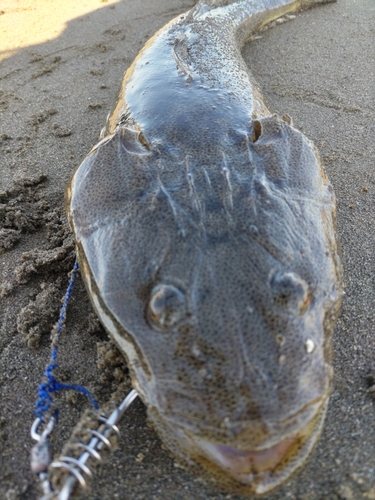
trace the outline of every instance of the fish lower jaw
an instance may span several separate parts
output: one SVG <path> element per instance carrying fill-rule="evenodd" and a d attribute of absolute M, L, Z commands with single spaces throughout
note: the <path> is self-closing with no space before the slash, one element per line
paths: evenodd
<path fill-rule="evenodd" d="M 281 440 L 268 448 L 257 450 L 240 450 L 232 447 L 211 442 L 198 437 L 194 437 L 195 453 L 194 460 L 202 465 L 209 474 L 217 478 L 219 488 L 221 483 L 224 490 L 235 491 L 241 494 L 246 493 L 264 494 L 276 488 L 289 479 L 292 474 L 304 464 L 311 453 L 318 440 L 322 430 L 328 403 L 328 397 L 315 418 L 307 424 L 305 428 Z"/>

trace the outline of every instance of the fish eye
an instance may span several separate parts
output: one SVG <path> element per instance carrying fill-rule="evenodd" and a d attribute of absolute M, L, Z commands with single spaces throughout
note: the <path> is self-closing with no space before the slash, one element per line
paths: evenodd
<path fill-rule="evenodd" d="M 270 283 L 275 305 L 279 307 L 287 310 L 299 316 L 304 314 L 307 310 L 309 303 L 309 288 L 307 283 L 294 272 L 277 272 L 272 276 Z"/>
<path fill-rule="evenodd" d="M 184 292 L 171 285 L 159 284 L 152 290 L 150 300 L 148 304 L 147 314 L 150 324 L 158 330 L 167 330 L 175 325 L 186 316 L 186 302 Z"/>

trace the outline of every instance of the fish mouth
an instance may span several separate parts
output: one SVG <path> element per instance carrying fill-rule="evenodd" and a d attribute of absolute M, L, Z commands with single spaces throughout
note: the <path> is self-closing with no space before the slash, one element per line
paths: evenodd
<path fill-rule="evenodd" d="M 277 487 L 287 479 L 295 471 L 304 464 L 315 445 L 321 433 L 328 404 L 328 397 L 323 403 L 316 415 L 299 431 L 282 439 L 272 446 L 253 450 L 243 450 L 226 445 L 212 442 L 196 436 L 194 438 L 195 448 L 198 452 L 195 459 L 205 467 L 211 470 L 216 469 L 216 475 L 222 478 L 224 474 L 229 480 L 229 488 L 232 489 L 231 484 L 237 484 L 240 489 L 258 494 L 266 493 Z"/>
<path fill-rule="evenodd" d="M 297 435 L 285 439 L 273 446 L 262 450 L 241 450 L 224 445 L 216 444 L 200 439 L 195 441 L 206 457 L 210 459 L 234 478 L 242 482 L 251 479 L 257 474 L 275 469 L 285 457 L 290 449 L 300 437 Z"/>

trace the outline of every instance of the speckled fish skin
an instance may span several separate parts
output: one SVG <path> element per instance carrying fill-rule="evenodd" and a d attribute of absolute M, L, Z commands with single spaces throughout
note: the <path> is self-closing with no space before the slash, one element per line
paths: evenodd
<path fill-rule="evenodd" d="M 192 10 L 170 22 L 147 43 L 125 75 L 119 99 L 103 133 L 104 138 L 96 145 L 75 173 L 67 194 L 70 224 L 74 232 L 82 272 L 93 304 L 106 328 L 127 359 L 134 387 L 139 393 L 159 434 L 173 452 L 191 466 L 197 464 L 223 488 L 245 494 L 264 493 L 278 486 L 307 459 L 320 433 L 327 405 L 332 376 L 331 338 L 342 295 L 342 279 L 335 224 L 335 197 L 313 144 L 288 122 L 269 112 L 240 53 L 241 44 L 262 26 L 283 14 L 322 2 L 276 0 L 248 1 L 201 0 Z"/>

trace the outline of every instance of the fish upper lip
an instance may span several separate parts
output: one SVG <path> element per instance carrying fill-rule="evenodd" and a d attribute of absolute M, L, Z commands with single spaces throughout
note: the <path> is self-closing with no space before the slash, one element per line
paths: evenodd
<path fill-rule="evenodd" d="M 317 409 L 314 416 L 309 420 L 313 419 L 315 415 L 319 413 L 322 407 L 329 396 L 329 393 L 327 393 L 322 396 L 320 396 L 310 401 L 300 408 L 299 407 L 298 411 L 280 421 L 281 424 L 285 425 L 310 408 L 311 408 L 316 405 L 318 405 Z"/>
<path fill-rule="evenodd" d="M 296 435 L 285 438 L 278 443 L 268 448 L 261 450 L 240 450 L 224 445 L 217 444 L 201 439 L 196 439 L 195 443 L 207 458 L 231 475 L 235 479 L 242 481 L 246 480 L 251 481 L 256 474 L 272 471 L 279 465 L 288 454 L 293 445 L 297 443 L 300 437 L 299 432 Z"/>
<path fill-rule="evenodd" d="M 319 414 L 329 398 L 329 392 L 317 398 L 304 405 L 292 414 L 278 421 L 262 420 L 253 421 L 252 423 L 247 421 L 237 422 L 232 422 L 238 430 L 234 430 L 230 424 L 230 427 L 213 425 L 204 421 L 192 419 L 190 415 L 175 414 L 172 418 L 170 414 L 168 419 L 173 426 L 179 428 L 188 440 L 195 442 L 196 439 L 231 447 L 240 450 L 261 451 L 271 448 L 282 440 L 291 437 L 304 430 Z M 176 421 L 176 417 L 181 417 L 184 423 Z"/>

